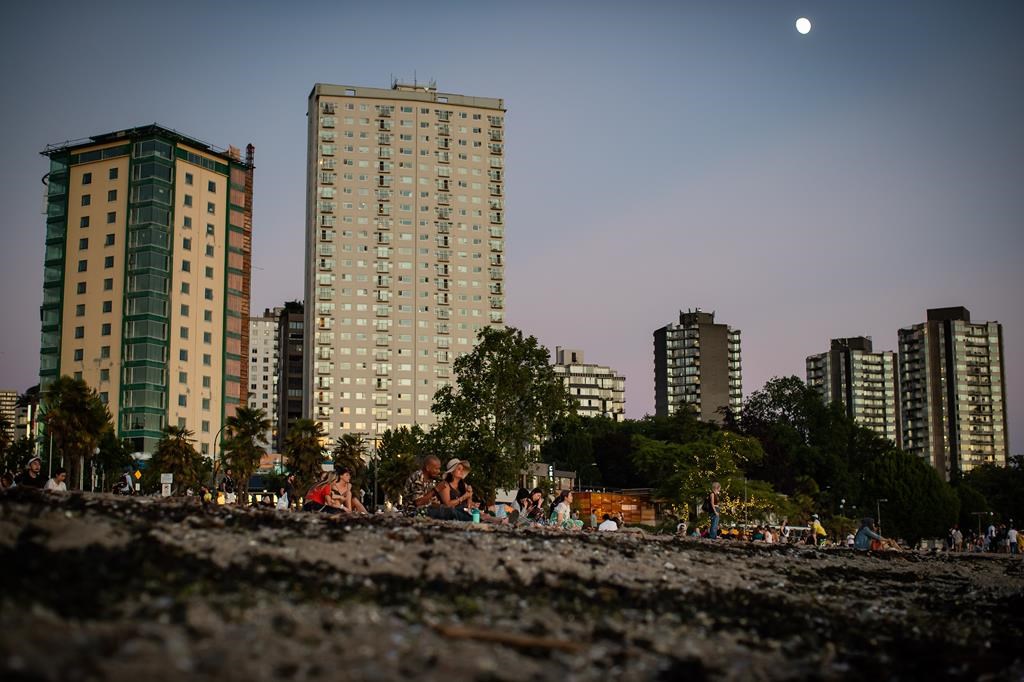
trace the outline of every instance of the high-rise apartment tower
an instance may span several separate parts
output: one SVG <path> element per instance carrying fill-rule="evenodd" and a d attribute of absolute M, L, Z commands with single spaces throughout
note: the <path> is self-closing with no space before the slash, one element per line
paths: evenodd
<path fill-rule="evenodd" d="M 741 332 L 726 325 L 714 323 L 715 312 L 709 313 L 697 310 L 679 314 L 679 321 L 654 331 L 655 391 L 656 415 L 672 415 L 685 405 L 692 406 L 701 420 L 721 421 L 724 407 L 737 414 L 742 405 Z"/>
<path fill-rule="evenodd" d="M 285 302 L 278 318 L 278 344 L 280 355 L 278 383 L 278 421 L 277 452 L 284 452 L 284 440 L 293 424 L 303 417 L 304 371 L 305 316 L 303 303 L 299 301 Z"/>
<path fill-rule="evenodd" d="M 278 411 L 278 374 L 280 358 L 278 324 L 283 307 L 276 307 L 272 309 L 266 309 L 261 317 L 251 317 L 249 321 L 249 394 L 248 407 L 255 409 L 262 409 L 270 423 L 270 429 L 265 435 L 267 442 L 264 446 L 265 451 L 272 452 L 276 446 Z"/>
<path fill-rule="evenodd" d="M 119 436 L 130 440 L 135 451 L 152 454 L 165 425 L 182 425 L 193 431 L 200 451 L 212 453 L 213 440 L 224 420 L 247 401 L 252 192 L 253 149 L 250 144 L 244 161 L 235 148 L 224 151 L 160 126 L 150 125 L 49 147 L 42 152 L 51 159 L 47 182 L 47 220 L 43 294 L 40 381 L 42 391 L 60 375 L 75 375 L 97 390 L 114 417 Z"/>
<path fill-rule="evenodd" d="M 579 350 L 556 347 L 555 361 L 553 368 L 555 374 L 562 378 L 566 388 L 576 402 L 578 415 L 587 417 L 602 416 L 618 421 L 625 420 L 625 378 L 609 367 L 585 363 L 583 352 Z"/>
<path fill-rule="evenodd" d="M 962 307 L 928 309 L 926 322 L 899 330 L 900 381 L 903 422 L 903 449 L 929 460 L 940 473 L 948 478 L 955 471 L 965 473 L 982 464 L 1005 465 L 1009 453 L 1002 327 L 998 322 L 971 323 L 969 310 Z"/>
<path fill-rule="evenodd" d="M 480 328 L 504 323 L 504 102 L 498 99 L 440 93 L 432 86 L 395 85 L 390 89 L 317 84 L 309 96 L 307 187 L 305 413 L 321 423 L 332 439 L 346 432 L 374 435 L 397 426 L 434 423 L 431 407 L 434 391 L 452 381 L 453 358 L 472 349 Z"/>
<path fill-rule="evenodd" d="M 871 339 L 866 337 L 831 339 L 830 352 L 806 357 L 806 376 L 808 386 L 817 390 L 826 403 L 838 402 L 844 405 L 847 415 L 858 423 L 899 445 L 901 424 L 900 420 L 898 379 L 895 353 L 891 351 L 873 352 Z"/>

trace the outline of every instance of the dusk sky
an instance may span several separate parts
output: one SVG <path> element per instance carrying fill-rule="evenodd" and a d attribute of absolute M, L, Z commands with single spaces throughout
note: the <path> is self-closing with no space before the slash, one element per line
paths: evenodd
<path fill-rule="evenodd" d="M 743 332 L 744 391 L 750 394 L 772 376 L 804 375 L 804 357 L 827 350 L 830 337 L 870 335 L 877 350 L 896 350 L 897 329 L 924 321 L 927 307 L 966 306 L 974 319 L 1004 323 L 1011 454 L 1024 452 L 1024 53 L 1024 2 L 747 1 L 743 2 L 249 2 L 77 2 L 11 3 L 0 26 L 3 78 L 0 204 L 2 212 L 0 387 L 22 391 L 37 381 L 44 230 L 45 145 L 155 122 L 220 147 L 256 145 L 253 312 L 302 297 L 307 96 L 316 82 L 388 88 L 392 79 L 436 81 L 439 91 L 506 100 L 507 321 L 547 344 L 584 349 L 587 361 L 610 365 L 626 376 L 628 417 L 653 412 L 653 330 L 677 319 L 679 310 L 700 307 Z M 814 24 L 804 37 L 793 26 L 804 15 Z"/>

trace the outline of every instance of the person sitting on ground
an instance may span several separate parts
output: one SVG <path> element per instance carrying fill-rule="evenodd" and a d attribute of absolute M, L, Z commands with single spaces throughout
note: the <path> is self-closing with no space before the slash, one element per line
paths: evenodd
<path fill-rule="evenodd" d="M 688 525 L 685 520 L 679 522 L 676 527 L 676 531 L 677 535 L 684 537 L 688 536 L 687 535 L 687 531 Z"/>
<path fill-rule="evenodd" d="M 617 531 L 618 527 L 617 523 L 613 520 L 609 514 L 604 514 L 602 523 L 598 526 L 597 531 Z"/>
<path fill-rule="evenodd" d="M 861 525 L 855 537 L 854 546 L 856 549 L 865 551 L 869 549 L 873 551 L 886 550 L 901 550 L 895 541 L 885 538 L 880 534 L 873 518 L 866 517 L 861 520 Z"/>
<path fill-rule="evenodd" d="M 764 541 L 764 532 L 761 527 L 757 527 L 751 537 L 751 541 Z"/>
<path fill-rule="evenodd" d="M 402 495 L 404 513 L 409 516 L 426 515 L 429 507 L 438 506 L 440 502 L 436 491 L 441 471 L 441 463 L 439 458 L 433 455 L 429 455 L 424 458 L 421 468 L 411 474 L 407 480 Z"/>
<path fill-rule="evenodd" d="M 331 514 L 340 513 L 341 509 L 328 504 L 328 499 L 331 495 L 331 489 L 336 480 L 336 476 L 332 473 L 328 473 L 326 476 L 312 486 L 307 492 L 305 496 L 305 502 L 302 509 L 309 512 L 319 512 Z"/>
<path fill-rule="evenodd" d="M 544 494 L 541 488 L 534 488 L 528 495 L 527 499 L 519 501 L 522 506 L 519 521 L 528 521 L 534 523 L 543 523 L 544 519 L 543 500 Z"/>
<path fill-rule="evenodd" d="M 67 492 L 66 480 L 67 476 L 66 468 L 60 467 L 54 471 L 52 478 L 47 481 L 43 490 L 61 492 Z"/>
<path fill-rule="evenodd" d="M 25 469 L 15 480 L 17 486 L 40 489 L 44 487 L 46 480 L 41 473 L 42 460 L 38 457 L 31 457 L 27 463 Z"/>
<path fill-rule="evenodd" d="M 551 525 L 562 528 L 572 530 L 582 529 L 583 521 L 572 518 L 572 514 L 571 505 L 573 496 L 571 491 L 567 490 L 561 492 L 559 496 L 553 504 L 550 519 Z"/>
<path fill-rule="evenodd" d="M 9 472 L 4 472 L 0 477 L 0 490 L 4 490 L 9 489 L 15 487 L 14 476 Z"/>
<path fill-rule="evenodd" d="M 451 518 L 461 521 L 472 521 L 472 487 L 464 481 L 472 468 L 468 460 L 453 458 L 448 462 L 443 480 L 435 489 L 442 506 L 450 511 Z"/>
<path fill-rule="evenodd" d="M 350 511 L 364 514 L 368 513 L 366 509 L 357 496 L 353 494 L 353 488 L 351 482 L 351 469 L 344 467 L 337 472 L 337 479 L 331 487 L 331 496 L 334 502 L 346 511 Z"/>

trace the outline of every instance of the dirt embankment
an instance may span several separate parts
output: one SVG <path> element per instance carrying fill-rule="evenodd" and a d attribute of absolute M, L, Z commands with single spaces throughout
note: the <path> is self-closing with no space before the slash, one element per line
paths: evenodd
<path fill-rule="evenodd" d="M 511 529 L 390 517 L 355 519 L 200 507 L 194 500 L 127 499 L 84 495 L 55 496 L 16 490 L 0 496 L 0 677 L 6 680 L 137 680 L 378 679 L 478 680 L 923 678 L 936 677 L 1017 679 L 1024 675 L 1024 567 L 1020 560 L 983 556 L 860 555 L 847 550 L 742 545 L 623 534 L 571 534 L 541 529 Z"/>

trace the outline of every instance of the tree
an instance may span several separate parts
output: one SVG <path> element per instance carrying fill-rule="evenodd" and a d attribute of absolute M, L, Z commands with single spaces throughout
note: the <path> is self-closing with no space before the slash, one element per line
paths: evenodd
<path fill-rule="evenodd" d="M 594 458 L 593 440 L 586 424 L 587 418 L 569 414 L 555 420 L 551 428 L 551 437 L 542 444 L 541 451 L 541 460 L 553 465 L 555 469 L 577 472 L 580 482 L 592 485 L 599 485 L 601 477 Z"/>
<path fill-rule="evenodd" d="M 118 481 L 121 472 L 128 470 L 134 465 L 131 443 L 126 439 L 119 439 L 114 431 L 110 430 L 105 431 L 99 442 L 99 448 L 100 452 L 96 455 L 94 463 L 104 476 L 104 481 L 100 484 L 104 488 L 108 488 Z"/>
<path fill-rule="evenodd" d="M 173 474 L 172 494 L 182 494 L 188 489 L 198 489 L 204 470 L 204 462 L 202 457 L 196 450 L 194 446 L 193 432 L 183 427 L 168 425 L 163 429 L 163 434 L 147 467 L 143 485 L 147 488 L 152 488 L 159 484 L 159 474 L 168 473 Z"/>
<path fill-rule="evenodd" d="M 293 424 L 284 440 L 284 454 L 288 469 L 296 475 L 296 490 L 304 494 L 322 475 L 325 458 L 325 449 L 322 443 L 325 436 L 321 423 L 308 419 L 299 419 Z"/>
<path fill-rule="evenodd" d="M 68 484 L 70 488 L 81 487 L 86 463 L 91 459 L 103 433 L 111 428 L 109 411 L 100 400 L 97 392 L 89 388 L 83 380 L 62 376 L 54 381 L 44 394 L 42 417 L 47 433 L 52 436 L 55 451 L 65 458 L 69 471 Z"/>
<path fill-rule="evenodd" d="M 365 490 L 367 487 L 366 483 L 367 467 L 367 444 L 361 434 L 346 433 L 337 439 L 332 450 L 331 455 L 336 471 L 345 468 L 351 469 L 351 478 L 353 491 Z"/>
<path fill-rule="evenodd" d="M 397 504 L 408 479 L 420 465 L 419 457 L 424 444 L 424 433 L 417 424 L 411 428 L 403 426 L 397 429 L 390 429 L 382 434 L 376 452 L 376 458 L 371 464 L 371 472 L 375 466 L 377 485 L 385 498 Z"/>
<path fill-rule="evenodd" d="M 11 444 L 3 454 L 2 469 L 0 473 L 7 472 L 14 474 L 19 473 L 33 455 L 34 449 L 34 444 L 33 440 L 27 437 L 22 437 Z"/>
<path fill-rule="evenodd" d="M 225 421 L 225 437 L 223 449 L 225 464 L 233 470 L 237 480 L 239 499 L 247 500 L 249 480 L 258 467 L 261 459 L 265 452 L 263 446 L 268 443 L 266 435 L 271 427 L 271 422 L 262 408 L 239 407 L 234 414 Z"/>
<path fill-rule="evenodd" d="M 957 487 L 961 488 L 967 486 L 983 499 L 985 504 L 976 509 L 961 510 L 968 513 L 972 511 L 993 511 L 995 517 L 1007 522 L 1012 518 L 1018 523 L 1024 519 L 1024 471 L 1012 457 L 1007 467 L 988 464 L 973 469 L 963 476 Z M 978 506 L 973 499 L 972 506 Z M 965 499 L 962 493 L 960 499 Z"/>
<path fill-rule="evenodd" d="M 485 327 L 478 333 L 478 342 L 473 351 L 458 358 L 453 365 L 457 383 L 441 388 L 435 395 L 432 411 L 440 418 L 435 430 L 449 453 L 467 458 L 473 464 L 472 484 L 486 502 L 492 502 L 497 488 L 513 486 L 528 464 L 536 458 L 537 449 L 549 437 L 552 423 L 557 419 L 575 411 L 575 404 L 549 363 L 549 352 L 533 336 L 525 337 L 519 329 Z"/>
<path fill-rule="evenodd" d="M 933 537 L 945 537 L 948 530 L 958 519 L 959 501 L 951 486 L 943 480 L 931 465 L 921 458 L 894 448 L 875 458 L 864 467 L 864 488 L 861 494 L 861 509 L 872 510 L 881 509 L 884 521 L 882 525 L 884 535 L 903 538 L 913 544 L 922 538 Z M 879 499 L 887 499 L 880 508 Z"/>

